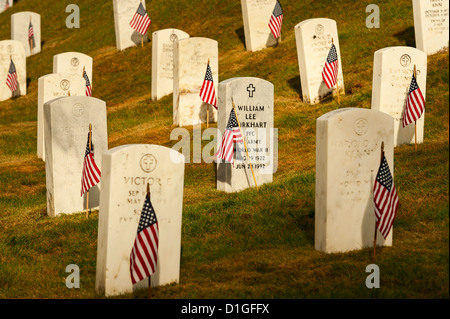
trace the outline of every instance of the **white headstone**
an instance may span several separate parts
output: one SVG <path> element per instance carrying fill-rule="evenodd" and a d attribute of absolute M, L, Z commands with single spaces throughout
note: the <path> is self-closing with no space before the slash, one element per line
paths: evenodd
<path fill-rule="evenodd" d="M 13 96 L 17 96 L 26 95 L 27 91 L 26 74 L 26 61 L 25 50 L 23 44 L 18 41 L 14 40 L 4 40 L 0 42 L 0 101 L 7 100 Z M 11 64 L 11 59 L 15 66 L 17 77 L 18 84 L 17 89 L 12 93 L 10 89 L 6 84 L 6 80 Z"/>
<path fill-rule="evenodd" d="M 241 133 L 245 139 L 252 168 L 247 159 L 244 143 L 235 143 L 234 163 L 225 162 L 219 159 L 217 163 L 217 189 L 226 192 L 234 192 L 243 190 L 250 187 L 255 187 L 252 171 L 253 166 L 257 186 L 272 182 L 274 169 L 276 169 L 274 150 L 276 132 L 274 132 L 274 89 L 273 84 L 262 79 L 251 77 L 231 78 L 219 83 L 218 114 L 218 128 L 221 132 L 220 137 L 224 134 L 229 119 L 233 99 L 235 106 L 236 114 L 241 126 Z M 218 147 L 223 139 L 218 138 Z"/>
<path fill-rule="evenodd" d="M 174 42 L 184 39 L 189 38 L 189 34 L 181 30 L 175 29 L 164 29 L 153 32 L 152 39 L 152 99 L 157 100 L 169 94 L 173 93 L 173 84 Z"/>
<path fill-rule="evenodd" d="M 12 7 L 13 4 L 13 0 L 0 0 L 0 13 L 11 7 Z"/>
<path fill-rule="evenodd" d="M 212 106 L 207 104 L 202 101 L 199 95 L 204 79 L 209 59 L 217 98 L 218 76 L 219 72 L 218 55 L 218 42 L 212 39 L 196 37 L 180 40 L 174 44 L 174 68 L 173 91 L 173 123 L 180 126 L 195 125 L 197 124 L 206 123 L 207 115 L 207 107 L 209 107 L 209 122 L 216 122 L 216 109 Z"/>
<path fill-rule="evenodd" d="M 339 64 L 337 85 L 340 95 L 345 95 L 342 64 L 336 21 L 325 18 L 306 19 L 295 26 L 295 34 L 302 95 L 303 101 L 309 104 L 314 104 L 318 103 L 329 95 L 337 93 L 336 85 L 332 88 L 328 89 L 322 78 L 322 71 L 324 66 L 333 41 L 336 48 Z"/>
<path fill-rule="evenodd" d="M 372 93 L 372 99 L 371 108 L 391 115 L 394 119 L 394 147 L 406 143 L 415 143 L 415 125 L 413 124 L 403 127 L 402 122 L 402 118 L 413 73 L 414 65 L 416 65 L 417 82 L 425 99 L 426 97 L 427 57 L 426 53 L 415 48 L 402 46 L 384 48 L 375 52 L 374 57 Z M 420 118 L 416 121 L 417 129 L 417 143 L 423 143 L 425 111 Z"/>
<path fill-rule="evenodd" d="M 93 65 L 93 61 L 92 57 L 82 53 L 78 52 L 65 52 L 53 56 L 53 73 L 70 74 L 78 75 L 83 77 L 83 68 L 84 68 L 89 79 L 92 88 L 93 86 L 93 71 L 92 73 Z"/>
<path fill-rule="evenodd" d="M 101 157 L 108 149 L 106 113 L 106 102 L 95 98 L 83 96 L 72 96 L 54 99 L 44 104 L 46 147 L 45 146 L 46 157 L 45 166 L 46 170 L 47 212 L 50 217 L 54 217 L 60 214 L 68 214 L 85 211 L 87 192 L 81 197 L 81 179 L 89 129 L 89 124 L 92 124 L 92 139 L 94 159 L 97 166 L 102 171 Z M 100 183 L 92 187 L 89 191 L 89 208 L 97 208 L 99 204 L 101 179 Z"/>
<path fill-rule="evenodd" d="M 373 246 L 375 226 L 375 217 L 373 199 L 373 188 L 381 157 L 381 143 L 384 142 L 385 155 L 394 180 L 393 149 L 393 118 L 388 114 L 373 110 L 360 108 L 343 108 L 326 113 L 317 119 L 316 134 L 316 172 L 315 195 L 315 249 L 326 253 L 343 252 Z M 392 229 L 385 241 L 379 231 L 377 235 L 377 245 L 392 246 Z"/>
<path fill-rule="evenodd" d="M 416 48 L 421 50 L 430 55 L 449 47 L 449 0 L 413 0 L 413 11 Z"/>
<path fill-rule="evenodd" d="M 80 75 L 76 75 L 52 73 L 41 77 L 38 80 L 38 96 L 37 119 L 37 156 L 45 161 L 45 149 L 44 128 L 45 124 L 44 109 L 44 104 L 49 101 L 59 97 L 70 96 L 85 96 L 85 83 L 84 78 Z"/>
<path fill-rule="evenodd" d="M 102 156 L 102 182 L 99 215 L 96 284 L 96 293 L 112 296 L 131 292 L 149 286 L 147 278 L 133 285 L 131 280 L 130 269 L 130 256 L 136 235 L 140 217 L 145 199 L 147 184 L 150 183 L 150 194 L 151 202 L 158 220 L 159 236 L 159 244 L 157 265 L 155 273 L 151 277 L 151 285 L 156 286 L 179 282 L 180 268 L 182 212 L 184 177 L 184 159 L 183 155 L 169 148 L 157 145 L 143 144 L 117 146 L 111 149 Z"/>
<path fill-rule="evenodd" d="M 242 11 L 246 51 L 255 51 L 277 45 L 277 40 L 273 35 L 269 27 L 269 21 L 275 6 L 277 0 L 241 0 L 241 5 Z"/>
<path fill-rule="evenodd" d="M 138 45 L 141 45 L 141 37 L 144 43 L 148 42 L 148 37 L 146 33 L 142 38 L 140 33 L 136 32 L 130 25 L 134 15 L 136 12 L 140 3 L 142 2 L 143 7 L 146 8 L 145 1 L 137 0 L 113 0 L 114 20 L 115 24 L 116 46 L 118 50 L 124 50 L 124 49 Z M 149 12 L 147 13 L 151 19 Z"/>
<path fill-rule="evenodd" d="M 25 51 L 27 57 L 39 53 L 41 50 L 41 21 L 40 14 L 28 11 L 23 11 L 11 15 L 11 39 L 16 40 L 20 42 L 24 45 Z M 30 23 L 33 31 L 33 36 L 29 38 L 29 33 Z"/>

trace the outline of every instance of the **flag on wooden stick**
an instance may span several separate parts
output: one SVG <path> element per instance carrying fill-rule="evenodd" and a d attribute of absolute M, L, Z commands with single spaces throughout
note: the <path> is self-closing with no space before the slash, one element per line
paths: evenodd
<path fill-rule="evenodd" d="M 35 49 L 35 44 L 34 33 L 33 26 L 30 20 L 28 31 L 28 40 L 30 47 L 31 51 L 34 47 Z"/>
<path fill-rule="evenodd" d="M 329 52 L 322 72 L 322 76 L 323 80 L 329 89 L 333 87 L 337 83 L 338 71 L 338 65 L 339 67 L 337 52 L 337 51 L 335 46 L 333 42 L 332 44 Z"/>
<path fill-rule="evenodd" d="M 375 207 L 375 214 L 376 226 L 384 238 L 386 239 L 392 227 L 398 207 L 399 201 L 394 183 L 384 152 L 382 152 L 382 156 L 380 166 L 375 181 L 373 189 L 373 195 Z"/>
<path fill-rule="evenodd" d="M 425 107 L 425 101 L 421 91 L 417 83 L 416 78 L 414 73 L 412 77 L 409 90 L 406 101 L 406 106 L 402 118 L 402 122 L 403 128 L 411 123 L 416 121 L 420 118 L 424 111 Z"/>
<path fill-rule="evenodd" d="M 145 278 L 150 276 L 155 272 L 158 258 L 159 232 L 158 223 L 154 209 L 151 202 L 149 191 L 147 193 L 141 214 L 134 244 L 130 256 L 130 271 L 131 279 L 133 284 Z"/>
<path fill-rule="evenodd" d="M 141 2 L 138 7 L 138 8 L 133 17 L 130 23 L 130 25 L 134 30 L 142 35 L 146 34 L 146 33 L 151 22 L 150 18 L 148 16 L 146 11 Z"/>
<path fill-rule="evenodd" d="M 220 145 L 218 150 L 215 155 L 219 158 L 223 160 L 231 163 L 233 160 L 234 152 L 234 148 L 233 143 L 243 142 L 243 138 L 239 127 L 235 113 L 234 108 L 230 112 L 229 120 Z"/>
<path fill-rule="evenodd" d="M 281 34 L 282 22 L 283 18 L 283 14 L 282 10 L 281 5 L 278 0 L 276 3 L 268 24 L 271 31 L 275 38 L 279 38 Z"/>
<path fill-rule="evenodd" d="M 11 58 L 10 65 L 6 80 L 6 84 L 12 92 L 15 92 L 18 86 L 18 82 L 16 68 Z"/>
<path fill-rule="evenodd" d="M 85 92 L 86 96 L 92 96 L 92 90 L 88 75 L 87 74 L 85 70 L 84 69 L 83 67 L 83 76 L 85 80 L 86 84 L 86 87 Z"/>
<path fill-rule="evenodd" d="M 91 131 L 90 133 L 89 131 L 84 160 L 82 173 L 81 188 L 81 196 L 92 187 L 100 181 L 101 173 L 94 160 L 92 137 Z"/>
<path fill-rule="evenodd" d="M 206 72 L 202 86 L 199 94 L 201 98 L 204 102 L 214 106 L 217 110 L 217 100 L 216 98 L 212 72 L 208 61 Z"/>

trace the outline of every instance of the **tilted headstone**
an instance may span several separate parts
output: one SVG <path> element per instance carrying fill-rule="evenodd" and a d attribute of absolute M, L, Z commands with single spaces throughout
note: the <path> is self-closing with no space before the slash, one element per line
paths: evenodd
<path fill-rule="evenodd" d="M 11 7 L 12 7 L 13 4 L 13 0 L 0 0 L 0 13 Z"/>
<path fill-rule="evenodd" d="M 88 77 L 92 88 L 93 86 L 93 61 L 92 57 L 82 53 L 78 52 L 64 52 L 53 56 L 53 73 L 70 74 L 78 75 L 83 77 L 83 67 Z"/>
<path fill-rule="evenodd" d="M 271 183 L 273 179 L 273 173 L 276 168 L 276 142 L 274 129 L 274 88 L 272 83 L 262 79 L 251 77 L 241 77 L 229 79 L 219 83 L 218 111 L 218 128 L 223 136 L 229 119 L 233 100 L 235 105 L 235 111 L 241 127 L 241 134 L 245 138 L 250 162 L 248 161 L 244 143 L 236 143 L 233 163 L 229 163 L 219 159 L 217 163 L 217 189 L 226 192 L 234 192 L 243 190 L 247 188 L 256 186 L 251 169 L 253 168 L 257 185 L 259 186 L 266 183 Z M 218 143 L 222 143 L 222 138 L 218 138 Z"/>
<path fill-rule="evenodd" d="M 25 49 L 22 43 L 18 41 L 14 40 L 4 40 L 0 42 L 0 101 L 6 100 L 14 96 L 19 96 L 27 94 L 26 71 L 26 60 Z M 15 67 L 18 85 L 17 84 L 17 89 L 12 93 L 10 89 L 7 85 L 6 80 L 10 69 L 11 61 L 12 60 Z"/>
<path fill-rule="evenodd" d="M 277 0 L 241 0 L 241 5 L 242 11 L 246 51 L 255 51 L 277 45 L 277 40 L 273 35 L 269 27 L 269 22 Z"/>
<path fill-rule="evenodd" d="M 342 64 L 336 21 L 325 18 L 306 19 L 295 26 L 295 34 L 301 86 L 302 98 L 305 103 L 312 104 L 316 104 L 331 94 L 337 94 L 337 87 L 340 95 L 345 95 Z M 332 42 L 335 45 L 338 59 L 338 73 L 337 84 L 329 90 L 322 78 L 322 73 Z"/>
<path fill-rule="evenodd" d="M 414 65 L 416 65 L 416 79 L 420 89 L 424 98 L 426 98 L 427 56 L 424 52 L 415 48 L 402 46 L 382 48 L 374 53 L 374 57 L 372 89 L 372 99 L 371 108 L 391 115 L 394 119 L 394 147 L 406 143 L 415 143 L 415 131 L 417 128 L 417 143 L 423 143 L 425 111 L 415 124 L 411 124 L 405 127 L 402 124 L 402 116 L 404 111 L 414 69 Z"/>
<path fill-rule="evenodd" d="M 428 55 L 434 54 L 442 49 L 449 47 L 449 0 L 412 0 L 413 7 L 414 27 L 416 48 L 423 51 Z"/>
<path fill-rule="evenodd" d="M 37 156 L 45 161 L 45 146 L 44 129 L 45 123 L 44 110 L 44 104 L 49 101 L 59 97 L 70 96 L 85 96 L 85 81 L 81 75 L 76 75 L 52 73 L 41 77 L 38 80 L 38 91 L 37 124 Z"/>
<path fill-rule="evenodd" d="M 25 51 L 27 57 L 39 53 L 41 50 L 41 21 L 40 14 L 28 11 L 23 11 L 11 15 L 11 39 L 16 40 L 20 42 L 24 45 Z"/>
<path fill-rule="evenodd" d="M 189 38 L 189 34 L 181 30 L 175 29 L 164 29 L 153 32 L 152 39 L 152 99 L 157 100 L 169 94 L 173 93 L 173 74 L 174 52 L 174 43 L 179 40 Z"/>
<path fill-rule="evenodd" d="M 102 159 L 102 180 L 98 229 L 96 285 L 96 293 L 112 296 L 131 292 L 149 286 L 147 277 L 133 285 L 130 273 L 130 254 L 132 250 L 147 190 L 147 182 L 150 186 L 150 199 L 157 217 L 159 232 L 159 244 L 156 270 L 151 277 L 151 286 L 157 286 L 179 282 L 180 268 L 181 238 L 182 211 L 184 180 L 184 155 L 164 146 L 144 144 L 118 146 L 104 153 Z"/>
<path fill-rule="evenodd" d="M 315 233 L 315 249 L 326 253 L 343 252 L 373 246 L 375 230 L 375 216 L 373 198 L 373 187 L 380 164 L 381 154 L 381 145 L 384 141 L 384 150 L 387 161 L 394 179 L 393 150 L 393 118 L 388 114 L 374 110 L 359 108 L 343 108 L 326 113 L 317 119 L 316 134 Z M 377 245 L 392 246 L 392 229 L 385 241 L 379 231 L 377 235 Z"/>
<path fill-rule="evenodd" d="M 46 175 L 47 203 L 47 212 L 50 217 L 54 217 L 60 214 L 69 214 L 85 211 L 88 203 L 88 208 L 95 208 L 99 206 L 100 190 L 101 182 L 89 189 L 89 202 L 87 203 L 87 193 L 81 196 L 81 185 L 83 165 L 86 149 L 89 130 L 89 124 L 92 124 L 92 143 L 95 162 L 101 172 L 102 168 L 101 158 L 108 148 L 106 113 L 106 102 L 95 98 L 83 96 L 69 96 L 55 99 L 45 103 L 44 107 L 45 125 L 45 145 L 46 159 L 45 163 Z"/>
<path fill-rule="evenodd" d="M 219 72 L 218 55 L 218 43 L 216 40 L 199 37 L 194 37 L 177 41 L 174 46 L 174 68 L 173 91 L 173 124 L 181 126 L 193 125 L 206 123 L 207 115 L 207 106 L 209 109 L 209 122 L 216 122 L 217 111 L 214 107 L 203 102 L 199 95 L 204 80 L 209 58 L 212 75 L 217 97 L 218 77 Z"/>
<path fill-rule="evenodd" d="M 143 7 L 146 8 L 145 1 L 137 0 L 113 0 L 114 20 L 115 25 L 116 45 L 117 49 L 121 50 L 138 45 L 141 45 L 141 38 L 144 43 L 148 42 L 148 38 L 147 34 L 142 36 L 131 27 L 130 23 L 139 6 L 140 3 L 142 3 Z"/>

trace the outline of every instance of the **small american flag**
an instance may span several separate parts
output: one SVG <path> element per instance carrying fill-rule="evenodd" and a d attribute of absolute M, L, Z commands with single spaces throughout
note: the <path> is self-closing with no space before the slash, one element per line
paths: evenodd
<path fill-rule="evenodd" d="M 237 120 L 235 113 L 234 108 L 230 112 L 229 120 L 220 145 L 218 151 L 215 155 L 219 158 L 223 160 L 231 163 L 233 160 L 234 152 L 233 143 L 243 142 L 243 140 Z"/>
<path fill-rule="evenodd" d="M 377 228 L 383 236 L 386 239 L 392 227 L 396 214 L 399 202 L 398 197 L 390 170 L 386 159 L 383 153 L 380 166 L 376 178 L 373 190 L 375 209 L 375 215 Z"/>
<path fill-rule="evenodd" d="M 30 20 L 28 31 L 28 41 L 31 49 L 35 47 L 34 33 L 33 26 Z"/>
<path fill-rule="evenodd" d="M 8 75 L 7 73 L 6 84 L 12 92 L 16 91 L 18 84 L 17 75 L 15 66 L 12 60 L 11 59 Z"/>
<path fill-rule="evenodd" d="M 92 187 L 100 181 L 101 173 L 94 160 L 93 148 L 93 144 L 91 141 L 92 148 L 92 152 L 89 144 L 90 140 L 90 133 L 88 133 L 88 137 L 84 159 L 82 175 L 81 186 L 81 196 Z"/>
<path fill-rule="evenodd" d="M 204 102 L 213 105 L 217 110 L 217 100 L 216 98 L 214 86 L 212 74 L 209 64 L 208 63 L 205 76 L 200 92 L 200 96 L 201 98 Z"/>
<path fill-rule="evenodd" d="M 338 71 L 338 60 L 336 48 L 334 44 L 332 43 L 331 47 L 326 60 L 322 73 L 322 77 L 324 81 L 329 89 L 331 88 L 335 85 L 337 81 Z"/>
<path fill-rule="evenodd" d="M 281 31 L 283 16 L 281 5 L 277 0 L 276 3 L 268 24 L 271 31 L 275 38 L 279 38 L 281 34 Z"/>
<path fill-rule="evenodd" d="M 420 89 L 417 83 L 415 76 L 413 74 L 408 94 L 406 102 L 406 106 L 403 114 L 402 123 L 403 127 L 404 127 L 413 122 L 419 119 L 423 113 L 425 106 L 425 101 Z"/>
<path fill-rule="evenodd" d="M 150 195 L 147 193 L 145 200 L 140 219 L 134 244 L 130 256 L 130 271 L 131 279 L 133 284 L 147 277 L 151 276 L 156 270 L 159 239 L 159 231 L 157 218 L 150 199 Z"/>
<path fill-rule="evenodd" d="M 92 96 L 92 90 L 90 82 L 87 74 L 86 71 L 83 71 L 83 76 L 85 80 L 86 84 L 86 87 L 85 92 L 86 96 Z"/>
<path fill-rule="evenodd" d="M 151 22 L 150 18 L 148 16 L 146 11 L 143 6 L 141 1 L 138 7 L 138 8 L 133 17 L 130 23 L 131 27 L 137 32 L 143 35 L 146 34 L 146 33 Z"/>

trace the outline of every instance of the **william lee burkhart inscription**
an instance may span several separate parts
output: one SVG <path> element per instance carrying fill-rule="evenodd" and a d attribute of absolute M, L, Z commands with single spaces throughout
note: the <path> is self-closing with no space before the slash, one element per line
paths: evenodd
<path fill-rule="evenodd" d="M 228 163 L 218 160 L 217 171 L 217 189 L 228 192 L 232 192 L 255 186 L 251 170 L 253 168 L 258 186 L 272 182 L 273 172 L 277 169 L 274 164 L 276 160 L 276 150 L 274 146 L 276 142 L 276 133 L 273 126 L 273 86 L 270 82 L 257 78 L 247 77 L 229 79 L 219 83 L 218 108 L 218 129 L 223 135 L 232 106 L 232 100 L 235 104 L 236 114 L 240 123 L 242 135 L 246 141 L 248 152 L 248 159 L 245 148 L 244 143 L 236 143 L 233 163 Z M 221 137 L 217 141 L 221 143 Z"/>

